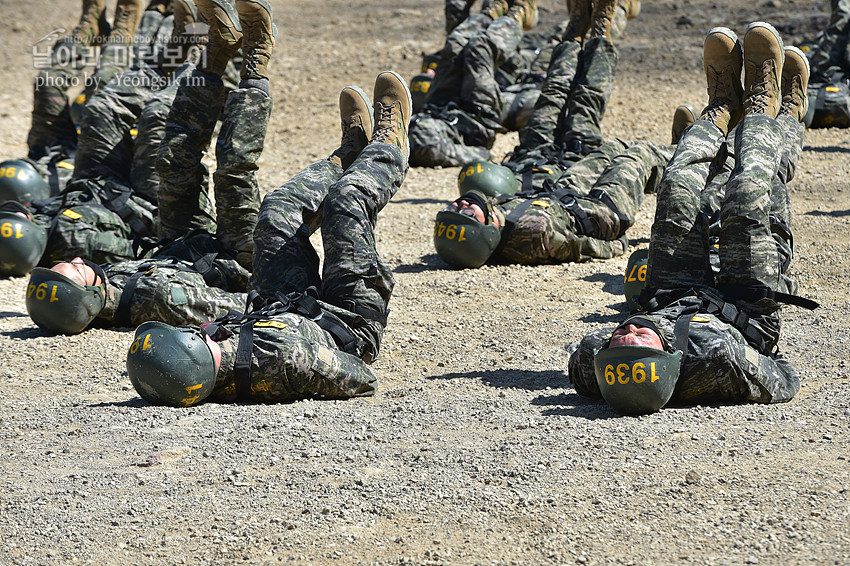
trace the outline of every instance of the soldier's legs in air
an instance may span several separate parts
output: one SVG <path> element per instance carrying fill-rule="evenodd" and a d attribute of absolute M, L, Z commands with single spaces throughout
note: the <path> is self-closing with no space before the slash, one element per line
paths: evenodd
<path fill-rule="evenodd" d="M 535 104 L 534 109 L 526 125 L 521 129 L 519 134 L 521 147 L 526 150 L 532 150 L 538 147 L 554 143 L 558 119 L 570 96 L 578 65 L 578 57 L 582 47 L 578 42 L 570 40 L 564 40 L 555 47 L 540 94 Z"/>
<path fill-rule="evenodd" d="M 503 104 L 500 87 L 495 78 L 496 69 L 503 63 L 506 57 L 515 52 L 522 37 L 522 26 L 516 19 L 508 17 L 499 17 L 483 32 L 470 39 L 463 52 L 462 61 L 463 76 L 460 95 L 461 107 L 477 118 L 485 128 L 495 133 L 504 131 L 501 125 L 501 117 Z"/>
<path fill-rule="evenodd" d="M 132 145 L 130 139 L 130 131 L 135 125 L 145 106 L 157 93 L 162 86 L 162 75 L 153 68 L 143 65 L 124 74 L 121 81 L 115 81 L 97 93 L 85 106 L 82 114 L 76 162 L 75 179 L 101 176 L 113 178 L 129 185 L 130 181 L 130 166 L 132 159 Z"/>
<path fill-rule="evenodd" d="M 322 207 L 329 187 L 335 183 L 368 143 L 373 131 L 372 104 L 363 91 L 355 87 L 345 87 L 340 94 L 339 105 L 342 133 L 340 146 L 325 160 L 315 162 L 263 199 L 254 233 L 254 254 L 251 287 L 263 294 L 278 292 L 287 293 L 303 290 L 311 286 L 321 289 L 318 257 L 309 240 L 310 235 L 322 225 Z"/>
<path fill-rule="evenodd" d="M 115 10 L 115 14 L 110 34 L 100 53 L 95 73 L 87 82 L 85 92 L 87 99 L 91 99 L 95 92 L 105 87 L 112 79 L 131 67 L 134 63 L 145 58 L 145 54 L 148 54 L 155 34 L 163 19 L 162 13 L 156 10 L 144 11 L 144 0 L 118 0 Z M 139 35 L 147 39 L 134 46 L 134 41 L 137 36 L 137 30 Z"/>
<path fill-rule="evenodd" d="M 356 314 L 363 318 L 362 324 L 353 324 L 352 329 L 369 347 L 360 356 L 367 362 L 377 357 L 394 282 L 391 270 L 379 257 L 376 249 L 374 232 L 377 215 L 389 201 L 403 182 L 408 166 L 407 124 L 410 114 L 410 95 L 404 81 L 394 73 L 384 71 L 376 79 L 374 100 L 376 125 L 372 140 L 339 180 L 330 187 L 325 203 L 322 230 L 325 259 L 323 267 L 323 300 Z"/>
<path fill-rule="evenodd" d="M 781 103 L 780 79 L 784 56 L 782 42 L 775 30 L 767 24 L 750 24 L 744 39 L 744 76 L 745 90 L 743 103 L 745 115 L 739 126 L 735 143 L 736 163 L 726 187 L 726 192 L 721 208 L 720 258 L 721 268 L 717 280 L 719 290 L 734 293 L 743 290 L 757 288 L 776 290 L 779 284 L 781 263 L 776 244 L 770 230 L 771 191 L 782 157 L 784 129 L 776 119 Z"/>
<path fill-rule="evenodd" d="M 490 17 L 482 14 L 472 14 L 449 34 L 443 47 L 438 53 L 438 60 L 434 78 L 429 89 L 427 104 L 440 108 L 453 101 L 457 102 L 463 78 L 462 58 L 461 52 L 471 38 L 485 30 L 493 21 Z"/>
<path fill-rule="evenodd" d="M 445 21 L 446 33 L 449 34 L 453 30 L 470 15 L 470 9 L 475 0 L 445 0 Z"/>
<path fill-rule="evenodd" d="M 60 144 L 72 150 L 76 146 L 77 132 L 70 114 L 70 107 L 67 91 L 79 73 L 63 65 L 42 70 L 36 78 L 34 87 L 32 120 L 27 139 L 30 158 L 37 159 L 45 153 L 47 147 Z"/>
<path fill-rule="evenodd" d="M 741 104 L 741 77 L 742 56 L 735 33 L 725 28 L 716 28 L 707 35 L 704 46 L 704 64 L 708 86 L 709 102 L 696 122 L 685 130 L 658 187 L 656 212 L 652 230 L 648 261 L 647 287 L 666 289 L 714 286 L 708 252 L 708 216 L 701 213 L 701 193 L 705 190 L 712 162 L 725 141 L 727 132 L 737 119 Z"/>
<path fill-rule="evenodd" d="M 627 149 L 627 143 L 615 138 L 605 142 L 571 166 L 558 180 L 558 185 L 568 188 L 582 195 L 587 195 L 596 182 L 617 156 Z"/>

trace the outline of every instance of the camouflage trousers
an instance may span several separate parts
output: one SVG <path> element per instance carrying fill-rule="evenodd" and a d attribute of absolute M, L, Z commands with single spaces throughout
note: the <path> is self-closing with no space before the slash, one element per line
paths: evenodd
<path fill-rule="evenodd" d="M 475 0 L 445 0 L 445 26 L 447 34 L 451 33 L 456 27 L 469 17 L 471 7 Z"/>
<path fill-rule="evenodd" d="M 115 180 L 132 188 L 135 194 L 142 196 L 150 202 L 156 202 L 159 182 L 155 167 L 156 154 L 164 133 L 165 121 L 177 91 L 176 83 L 171 81 L 155 68 L 143 64 L 138 67 L 122 73 L 92 97 L 84 109 L 76 158 L 75 179 L 103 177 Z M 186 65 L 177 71 L 176 77 L 191 71 L 191 65 Z M 132 134 L 135 128 L 135 139 Z"/>
<path fill-rule="evenodd" d="M 617 50 L 609 40 L 597 37 L 588 41 L 583 47 L 574 41 L 565 40 L 555 48 L 540 94 L 528 122 L 520 132 L 520 147 L 529 151 L 544 145 L 575 146 L 582 149 L 582 153 L 601 144 L 603 139 L 600 125 L 608 99 L 612 93 L 618 60 Z"/>
<path fill-rule="evenodd" d="M 149 10 L 144 12 L 138 26 L 136 36 L 147 40 L 137 49 L 131 52 L 124 46 L 103 46 L 97 70 L 90 78 L 85 71 L 96 48 L 88 48 L 77 42 L 61 39 L 53 46 L 51 66 L 43 69 L 35 79 L 31 127 L 27 140 L 31 157 L 40 157 L 40 147 L 45 146 L 63 145 L 68 148 L 76 147 L 77 135 L 76 127 L 70 113 L 69 92 L 77 85 L 84 84 L 86 93 L 89 97 L 136 61 L 146 58 L 140 49 L 149 49 L 160 35 L 166 32 L 170 33 L 172 17 L 163 22 L 163 16 L 157 10 Z"/>
<path fill-rule="evenodd" d="M 783 275 L 791 259 L 790 204 L 785 183 L 791 179 L 801 150 L 804 126 L 789 116 L 781 116 L 775 120 L 762 114 L 745 117 L 735 130 L 734 166 L 724 187 L 707 182 L 725 138 L 713 124 L 699 120 L 685 132 L 659 186 L 658 200 L 649 253 L 647 283 L 649 287 L 665 289 L 720 286 L 761 287 L 783 291 L 793 291 L 794 283 Z M 720 201 L 720 273 L 715 281 L 709 261 L 709 218 L 705 210 L 706 199 L 702 194 L 704 190 L 722 191 Z"/>
<path fill-rule="evenodd" d="M 225 87 L 220 77 L 197 70 L 182 80 L 166 123 L 165 134 L 157 159 L 157 170 L 163 182 L 158 196 L 161 225 L 160 236 L 163 240 L 175 238 L 194 228 L 201 228 L 215 233 L 221 243 L 230 249 L 250 254 L 254 247 L 253 236 L 259 205 L 259 186 L 256 178 L 257 162 L 263 150 L 267 124 L 272 108 L 272 100 L 267 91 L 253 86 L 240 87 L 225 95 Z M 222 122 L 216 145 L 217 166 L 214 177 L 215 215 L 211 214 L 206 180 L 207 170 L 201 160 L 211 141 L 213 130 L 220 115 Z"/>
<path fill-rule="evenodd" d="M 827 70 L 831 67 L 838 66 L 846 72 L 850 71 L 850 0 L 830 0 L 831 14 L 827 27 L 818 34 L 811 49 L 807 54 L 810 61 L 812 82 L 820 82 L 828 78 Z"/>
<path fill-rule="evenodd" d="M 497 204 L 506 216 L 528 199 L 533 201 L 517 218 L 500 252 L 500 258 L 517 263 L 557 263 L 571 261 L 580 262 L 593 258 L 604 259 L 621 255 L 629 245 L 624 233 L 634 222 L 645 193 L 653 192 L 672 153 L 672 147 L 657 147 L 647 142 L 626 143 L 619 140 L 610 140 L 569 168 L 554 184 L 554 190 L 569 189 L 568 202 L 559 201 L 543 192 L 533 196 L 514 198 Z"/>
<path fill-rule="evenodd" d="M 124 262 L 103 266 L 108 279 L 107 298 L 104 308 L 97 316 L 97 324 L 103 326 L 136 326 L 147 321 L 159 321 L 170 325 L 201 324 L 215 319 L 226 314 L 231 310 L 241 311 L 245 308 L 246 293 L 232 293 L 208 285 L 201 274 L 194 270 L 191 263 L 173 258 L 157 258 Z M 128 280 L 139 272 L 143 273 L 135 281 L 127 312 L 120 312 L 119 307 Z"/>
<path fill-rule="evenodd" d="M 399 188 L 406 174 L 407 162 L 395 145 L 374 143 L 367 146 L 346 171 L 327 160 L 314 163 L 264 198 L 255 231 L 254 269 L 250 286 L 262 293 L 303 291 L 311 285 L 319 290 L 321 298 L 369 347 L 360 357 L 370 362 L 378 354 L 384 324 L 368 316 L 370 312 L 385 317 L 394 284 L 392 273 L 376 251 L 374 232 L 377 216 Z M 324 249 L 324 263 L 319 277 L 319 258 L 309 242 L 309 235 L 320 227 Z"/>

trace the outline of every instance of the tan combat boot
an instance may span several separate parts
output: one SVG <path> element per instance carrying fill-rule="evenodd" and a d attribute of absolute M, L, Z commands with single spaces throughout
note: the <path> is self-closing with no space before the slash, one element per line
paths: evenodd
<path fill-rule="evenodd" d="M 199 51 L 206 44 L 207 38 L 207 33 L 199 33 L 201 26 L 206 31 L 206 25 L 200 24 L 197 8 L 192 0 L 173 0 L 172 8 L 174 24 L 171 37 L 166 48 L 162 51 L 160 67 L 167 74 L 171 74 L 174 69 L 189 58 L 195 63 L 197 62 Z M 196 45 L 198 49 L 192 51 Z"/>
<path fill-rule="evenodd" d="M 495 20 L 497 18 L 505 15 L 509 8 L 508 0 L 484 0 L 481 9 L 481 13 L 490 17 Z"/>
<path fill-rule="evenodd" d="M 538 19 L 537 4 L 537 0 L 510 0 L 510 7 L 505 16 L 516 19 L 520 23 L 525 31 L 532 29 L 537 23 Z"/>
<path fill-rule="evenodd" d="M 736 34 L 728 28 L 720 27 L 711 30 L 704 41 L 704 67 L 707 83 L 708 103 L 699 118 L 713 122 L 725 135 L 740 119 L 742 108 L 742 87 L 741 83 L 742 53 Z"/>
<path fill-rule="evenodd" d="M 194 0 L 202 20 L 209 24 L 208 39 L 206 49 L 198 66 L 201 71 L 220 76 L 224 73 L 228 62 L 241 45 L 242 39 L 242 32 L 237 12 L 228 0 Z"/>
<path fill-rule="evenodd" d="M 564 39 L 571 40 L 582 43 L 586 34 L 590 30 L 592 14 L 592 5 L 591 0 L 566 0 L 567 7 L 570 17 L 567 28 L 564 34 Z"/>
<path fill-rule="evenodd" d="M 754 22 L 748 26 L 743 40 L 744 62 L 744 92 L 743 105 L 745 114 L 762 113 L 775 118 L 778 113 L 781 102 L 780 83 L 784 57 L 783 43 L 777 31 L 769 24 L 762 22 Z"/>
<path fill-rule="evenodd" d="M 118 0 L 116 7 L 112 28 L 109 39 L 109 43 L 115 43 L 129 45 L 133 43 L 136 30 L 144 8 L 143 0 Z"/>
<path fill-rule="evenodd" d="M 329 160 L 343 168 L 347 169 L 371 139 L 373 131 L 373 117 L 372 104 L 367 95 L 358 87 L 348 86 L 341 91 L 339 101 L 342 135 L 340 147 L 331 154 Z"/>
<path fill-rule="evenodd" d="M 241 79 L 268 79 L 268 72 L 267 68 L 275 43 L 276 30 L 272 20 L 272 8 L 266 0 L 236 0 L 236 7 L 242 27 L 243 35 L 243 61 L 241 71 Z"/>
<path fill-rule="evenodd" d="M 617 0 L 594 0 L 592 15 L 592 37 L 604 37 L 611 41 L 611 27 L 613 23 L 617 6 Z"/>
<path fill-rule="evenodd" d="M 82 5 L 82 14 L 78 24 L 71 32 L 71 37 L 88 46 L 99 44 L 109 35 L 110 27 L 106 18 L 106 0 L 83 0 Z"/>
<path fill-rule="evenodd" d="M 672 126 L 672 139 L 671 144 L 677 145 L 683 134 L 685 129 L 695 122 L 697 118 L 696 110 L 690 105 L 686 104 L 679 105 L 674 112 Z"/>
<path fill-rule="evenodd" d="M 412 110 L 410 92 L 404 80 L 397 73 L 390 71 L 384 71 L 377 76 L 374 88 L 374 105 L 375 127 L 371 140 L 372 143 L 387 143 L 399 146 L 406 160 L 409 156 L 408 126 Z"/>
<path fill-rule="evenodd" d="M 620 6 L 624 9 L 627 19 L 631 20 L 635 18 L 639 15 L 641 8 L 641 0 L 620 0 Z"/>
<path fill-rule="evenodd" d="M 782 100 L 779 113 L 792 116 L 799 121 L 803 121 L 808 109 L 808 101 L 807 90 L 810 73 L 810 67 L 808 59 L 798 47 L 785 47 L 785 58 L 781 78 L 781 84 Z"/>

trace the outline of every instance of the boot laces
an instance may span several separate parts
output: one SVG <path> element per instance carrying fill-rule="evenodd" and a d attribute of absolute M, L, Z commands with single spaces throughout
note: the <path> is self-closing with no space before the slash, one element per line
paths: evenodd
<path fill-rule="evenodd" d="M 376 129 L 373 135 L 373 141 L 386 142 L 389 138 L 394 129 L 395 117 L 397 109 L 395 104 L 385 105 L 380 102 L 375 102 L 376 118 Z"/>
<path fill-rule="evenodd" d="M 782 103 L 783 110 L 790 113 L 794 109 L 797 107 L 802 106 L 802 94 L 803 90 L 802 87 L 800 75 L 794 75 L 790 87 L 787 92 L 783 94 Z"/>
<path fill-rule="evenodd" d="M 764 112 L 768 104 L 769 93 L 768 84 L 769 85 L 772 66 L 772 60 L 765 60 L 761 68 L 757 80 L 752 83 L 751 90 L 749 98 L 752 112 Z"/>

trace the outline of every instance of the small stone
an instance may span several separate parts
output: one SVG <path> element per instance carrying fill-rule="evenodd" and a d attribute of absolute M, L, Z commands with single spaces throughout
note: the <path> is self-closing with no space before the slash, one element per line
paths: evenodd
<path fill-rule="evenodd" d="M 701 479 L 701 474 L 695 470 L 691 470 L 686 474 L 685 479 L 686 484 L 696 484 L 700 483 Z"/>

